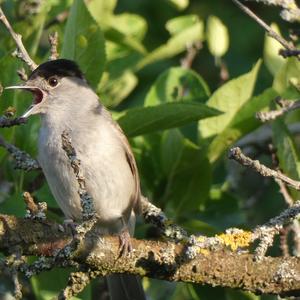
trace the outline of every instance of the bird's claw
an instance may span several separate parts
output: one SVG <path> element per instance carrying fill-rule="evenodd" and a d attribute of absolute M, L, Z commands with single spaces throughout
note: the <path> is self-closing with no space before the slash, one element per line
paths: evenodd
<path fill-rule="evenodd" d="M 128 230 L 125 230 L 121 232 L 119 236 L 120 244 L 120 253 L 119 257 L 124 257 L 131 253 L 133 249 L 132 247 L 131 238 L 129 233 Z"/>

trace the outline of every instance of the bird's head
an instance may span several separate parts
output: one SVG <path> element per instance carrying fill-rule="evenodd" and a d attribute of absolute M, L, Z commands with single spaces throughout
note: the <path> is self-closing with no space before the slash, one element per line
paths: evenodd
<path fill-rule="evenodd" d="M 20 89 L 31 92 L 33 95 L 33 101 L 31 105 L 22 117 L 26 118 L 35 114 L 44 114 L 48 112 L 50 107 L 62 108 L 66 106 L 66 102 L 70 101 L 75 98 L 79 89 L 82 88 L 86 89 L 87 87 L 86 81 L 77 64 L 71 60 L 63 59 L 59 59 L 55 60 L 49 61 L 38 66 L 30 75 L 28 80 L 24 84 L 6 87 L 6 89 Z"/>

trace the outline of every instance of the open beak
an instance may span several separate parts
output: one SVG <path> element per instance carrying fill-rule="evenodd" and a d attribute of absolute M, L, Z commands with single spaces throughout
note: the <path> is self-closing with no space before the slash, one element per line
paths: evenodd
<path fill-rule="evenodd" d="M 43 91 L 39 88 L 35 86 L 23 85 L 16 85 L 18 86 L 13 86 L 5 87 L 5 89 L 19 89 L 31 92 L 33 95 L 34 96 L 32 105 L 28 108 L 28 110 L 21 116 L 24 118 L 26 118 L 30 116 L 31 115 L 38 113 L 38 106 L 43 100 L 45 95 Z"/>

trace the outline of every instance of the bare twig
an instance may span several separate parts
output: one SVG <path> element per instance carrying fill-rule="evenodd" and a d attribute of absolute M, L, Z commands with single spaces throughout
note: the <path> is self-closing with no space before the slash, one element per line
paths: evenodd
<path fill-rule="evenodd" d="M 28 76 L 24 68 L 22 68 L 18 70 L 17 69 L 17 73 L 18 75 L 22 81 L 26 81 L 28 80 Z"/>
<path fill-rule="evenodd" d="M 292 187 L 296 189 L 296 190 L 300 190 L 300 182 L 292 179 L 283 174 L 279 171 L 276 171 L 269 168 L 260 163 L 258 160 L 253 160 L 242 153 L 241 149 L 239 147 L 235 147 L 235 148 L 230 149 L 229 156 L 230 159 L 234 159 L 235 160 L 244 166 L 250 167 L 260 174 L 265 177 L 273 177 L 274 179 L 278 179 Z"/>
<path fill-rule="evenodd" d="M 201 41 L 197 41 L 186 47 L 186 53 L 185 57 L 181 59 L 181 66 L 184 68 L 190 69 L 192 66 L 192 64 L 197 55 L 199 51 L 202 47 L 202 43 Z"/>
<path fill-rule="evenodd" d="M 14 40 L 17 46 L 17 49 L 16 56 L 24 61 L 29 67 L 32 70 L 36 69 L 38 65 L 32 60 L 24 46 L 22 42 L 22 37 L 21 35 L 16 33 L 13 29 L 5 15 L 1 7 L 0 8 L 0 20 L 5 26 Z"/>
<path fill-rule="evenodd" d="M 23 194 L 23 198 L 26 205 L 26 210 L 27 212 L 25 217 L 28 218 L 35 220 L 45 220 L 46 218 L 47 205 L 46 202 L 39 202 L 36 204 L 33 198 L 29 192 L 24 192 Z"/>
<path fill-rule="evenodd" d="M 256 114 L 256 118 L 260 120 L 262 122 L 273 120 L 287 113 L 300 108 L 300 100 L 293 101 L 291 100 L 284 100 L 282 99 L 278 100 L 277 98 L 277 103 L 280 104 L 281 108 L 277 110 L 273 110 L 266 112 L 257 112 Z"/>
<path fill-rule="evenodd" d="M 256 15 L 247 7 L 237 0 L 232 0 L 241 10 L 253 19 L 261 26 L 263 27 L 269 36 L 277 40 L 284 48 L 293 51 L 291 50 L 295 50 L 295 48 L 293 44 L 287 41 L 278 34 L 268 25 L 261 19 Z"/>
<path fill-rule="evenodd" d="M 291 227 L 289 226 L 281 229 L 279 234 L 280 236 L 280 248 L 284 257 L 286 257 L 290 256 L 289 252 L 288 239 L 289 232 L 291 231 Z"/>
<path fill-rule="evenodd" d="M 293 50 L 285 49 L 280 49 L 279 52 L 280 55 L 285 58 L 295 56 L 295 57 L 299 57 L 300 53 L 300 50 L 298 49 Z"/>
<path fill-rule="evenodd" d="M 2 147 L 6 149 L 12 156 L 15 159 L 16 163 L 15 168 L 20 169 L 27 171 L 35 170 L 40 169 L 40 168 L 37 161 L 33 159 L 30 155 L 14 146 L 14 145 L 7 143 L 0 135 L 0 147 Z"/>
<path fill-rule="evenodd" d="M 49 34 L 49 42 L 51 46 L 50 53 L 51 53 L 49 59 L 50 60 L 54 60 L 58 59 L 59 55 L 58 50 L 58 34 L 55 30 L 55 32 L 51 34 Z"/>

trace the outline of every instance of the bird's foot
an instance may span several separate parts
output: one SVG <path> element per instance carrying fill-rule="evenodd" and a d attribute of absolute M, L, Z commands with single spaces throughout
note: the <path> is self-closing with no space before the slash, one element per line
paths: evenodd
<path fill-rule="evenodd" d="M 120 245 L 120 253 L 119 257 L 123 257 L 126 256 L 131 253 L 133 249 L 132 247 L 131 238 L 128 229 L 124 229 L 119 235 Z"/>

